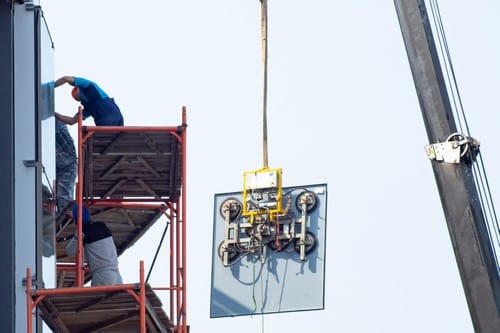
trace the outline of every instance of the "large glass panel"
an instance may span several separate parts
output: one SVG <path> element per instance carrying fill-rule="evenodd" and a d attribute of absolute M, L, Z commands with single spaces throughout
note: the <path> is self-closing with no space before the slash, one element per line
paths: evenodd
<path fill-rule="evenodd" d="M 241 192 L 215 194 L 214 211 L 212 262 L 212 276 L 210 314 L 211 318 L 310 310 L 320 310 L 324 308 L 324 292 L 327 186 L 325 184 L 283 188 L 283 214 L 268 214 L 268 207 L 273 204 L 273 200 L 267 200 L 264 189 L 262 197 L 249 199 L 244 203 Z M 256 206 L 255 215 L 245 216 L 243 209 L 243 204 Z"/>
<path fill-rule="evenodd" d="M 53 44 L 43 15 L 40 20 L 40 52 L 39 71 L 41 79 L 41 83 L 40 104 L 41 108 L 39 112 L 41 121 L 40 132 L 41 142 L 39 146 L 41 150 L 41 155 L 42 171 L 41 169 L 42 203 L 42 271 L 44 284 L 46 288 L 54 288 L 56 285 L 55 229 L 56 198 L 55 193 L 56 184 L 55 141 L 54 93 L 54 55 Z"/>

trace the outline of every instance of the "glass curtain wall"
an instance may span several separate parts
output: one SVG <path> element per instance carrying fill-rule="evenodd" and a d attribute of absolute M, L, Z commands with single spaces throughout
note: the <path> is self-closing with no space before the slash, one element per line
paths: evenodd
<path fill-rule="evenodd" d="M 40 134 L 38 137 L 42 141 L 38 143 L 39 151 L 39 158 L 41 158 L 41 173 L 40 177 L 41 195 L 41 212 L 38 216 L 42 222 L 37 224 L 41 227 L 41 232 L 37 233 L 41 236 L 41 246 L 37 247 L 41 251 L 43 280 L 45 288 L 52 288 L 56 287 L 55 225 L 56 207 L 56 176 L 55 143 L 54 90 L 54 52 L 52 40 L 45 19 L 40 11 L 37 16 L 37 25 L 39 29 L 38 38 L 39 38 L 38 49 L 39 54 L 38 67 L 37 71 L 40 79 L 38 104 L 39 128 Z"/>

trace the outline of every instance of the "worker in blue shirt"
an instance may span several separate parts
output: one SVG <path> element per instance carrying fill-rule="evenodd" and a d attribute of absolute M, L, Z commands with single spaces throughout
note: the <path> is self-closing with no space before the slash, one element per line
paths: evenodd
<path fill-rule="evenodd" d="M 55 81 L 54 86 L 55 88 L 67 83 L 75 87 L 70 91 L 74 99 L 82 104 L 83 108 L 83 120 L 92 115 L 96 126 L 123 126 L 124 122 L 122 114 L 118 106 L 115 102 L 113 98 L 109 97 L 95 82 L 83 78 L 72 76 L 63 76 Z M 72 125 L 78 121 L 78 113 L 73 116 L 66 116 L 55 112 L 56 118 L 67 124 Z"/>

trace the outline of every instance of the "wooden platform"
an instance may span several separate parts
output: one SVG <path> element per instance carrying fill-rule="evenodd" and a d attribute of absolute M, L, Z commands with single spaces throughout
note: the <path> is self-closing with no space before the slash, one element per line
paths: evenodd
<path fill-rule="evenodd" d="M 75 294 L 66 294 L 64 289 L 59 289 L 60 294 L 50 295 L 45 295 L 38 306 L 43 320 L 54 332 L 88 333 L 92 332 L 121 333 L 139 333 L 140 323 L 139 310 L 136 300 L 127 290 L 116 291 L 100 291 L 92 292 L 93 287 L 89 287 L 87 292 Z M 159 299 L 151 289 L 149 285 L 146 285 L 146 322 L 147 332 L 156 332 L 171 333 L 172 324 L 167 317 L 162 309 L 162 305 Z M 135 292 L 139 294 L 138 287 Z M 69 290 L 73 288 L 65 288 Z"/>
<path fill-rule="evenodd" d="M 180 195 L 180 191 L 182 172 L 182 159 L 180 145 L 176 136 L 170 132 L 148 131 L 139 132 L 96 132 L 89 137 L 84 152 L 84 195 L 93 198 L 120 198 L 124 197 L 135 198 L 174 199 Z M 88 133 L 84 129 L 84 137 Z"/>

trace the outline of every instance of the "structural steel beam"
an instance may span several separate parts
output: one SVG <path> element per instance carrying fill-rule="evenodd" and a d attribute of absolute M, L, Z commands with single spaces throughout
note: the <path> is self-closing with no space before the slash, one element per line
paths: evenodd
<path fill-rule="evenodd" d="M 476 332 L 487 333 L 500 333 L 499 305 L 500 301 L 500 287 L 493 253 L 490 245 L 486 226 L 474 180 L 471 164 L 463 161 L 458 164 L 443 163 L 433 160 L 432 165 L 445 216 L 473 325 Z M 456 131 L 456 126 L 443 76 L 426 9 L 424 0 L 394 0 L 401 30 L 428 137 L 430 143 L 443 142 L 448 136 Z"/>

